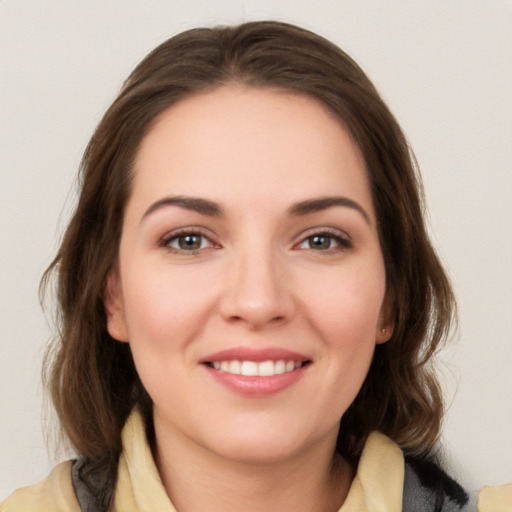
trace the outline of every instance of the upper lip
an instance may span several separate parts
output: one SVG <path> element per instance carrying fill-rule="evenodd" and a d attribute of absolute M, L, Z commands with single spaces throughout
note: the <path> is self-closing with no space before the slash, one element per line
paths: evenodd
<path fill-rule="evenodd" d="M 299 362 L 311 361 L 311 358 L 297 352 L 278 347 L 257 348 L 249 347 L 235 347 L 228 349 L 222 350 L 208 355 L 200 360 L 199 363 L 203 363 L 234 360 L 243 361 L 250 361 L 259 362 L 271 360 L 277 361 L 281 360 Z"/>

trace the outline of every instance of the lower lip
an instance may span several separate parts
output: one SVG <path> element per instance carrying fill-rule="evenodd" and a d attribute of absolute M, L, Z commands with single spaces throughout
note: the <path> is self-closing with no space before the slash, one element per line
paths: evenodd
<path fill-rule="evenodd" d="M 280 392 L 291 386 L 300 380 L 311 365 L 309 364 L 297 369 L 285 373 L 267 377 L 255 376 L 246 376 L 220 371 L 205 365 L 203 366 L 216 381 L 237 393 L 254 397 L 263 397 L 272 395 Z"/>

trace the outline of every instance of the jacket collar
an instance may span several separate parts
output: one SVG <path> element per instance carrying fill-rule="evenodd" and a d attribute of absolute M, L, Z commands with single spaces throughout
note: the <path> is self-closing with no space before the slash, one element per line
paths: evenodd
<path fill-rule="evenodd" d="M 372 432 L 368 438 L 362 453 L 357 472 L 345 502 L 339 512 L 394 512 L 401 511 L 404 476 L 404 462 L 402 453 L 399 447 L 387 437 L 377 432 Z M 115 512 L 126 512 L 132 510 L 141 510 L 169 512 L 176 512 L 163 486 L 147 440 L 144 422 L 140 412 L 135 409 L 128 419 L 122 433 L 123 451 L 119 461 L 118 478 L 115 494 L 114 508 Z"/>

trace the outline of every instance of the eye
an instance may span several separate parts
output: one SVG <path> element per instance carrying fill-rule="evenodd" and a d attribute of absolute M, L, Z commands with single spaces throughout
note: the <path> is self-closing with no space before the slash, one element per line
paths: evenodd
<path fill-rule="evenodd" d="M 300 242 L 297 247 L 300 249 L 305 249 L 319 251 L 329 251 L 344 250 L 352 247 L 352 244 L 348 238 L 340 235 L 329 232 L 321 232 L 319 233 L 315 233 L 307 237 Z"/>
<path fill-rule="evenodd" d="M 161 246 L 170 249 L 174 252 L 184 253 L 186 252 L 193 253 L 211 247 L 215 245 L 208 237 L 199 232 L 191 231 L 182 231 L 178 233 L 172 233 L 163 238 L 161 242 Z"/>

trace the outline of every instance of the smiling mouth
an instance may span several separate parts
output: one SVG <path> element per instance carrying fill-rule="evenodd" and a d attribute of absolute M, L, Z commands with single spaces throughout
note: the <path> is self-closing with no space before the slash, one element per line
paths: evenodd
<path fill-rule="evenodd" d="M 295 371 L 311 363 L 311 361 L 275 360 L 269 360 L 257 362 L 253 361 L 223 360 L 224 361 L 205 362 L 207 366 L 220 372 L 251 377 L 270 377 Z"/>

